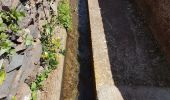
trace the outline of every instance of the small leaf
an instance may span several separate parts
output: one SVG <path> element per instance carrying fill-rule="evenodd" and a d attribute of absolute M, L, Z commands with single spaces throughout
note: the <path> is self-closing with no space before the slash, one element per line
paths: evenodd
<path fill-rule="evenodd" d="M 12 100 L 16 100 L 16 96 L 12 96 Z"/>
<path fill-rule="evenodd" d="M 25 45 L 28 46 L 32 45 L 33 43 L 33 37 L 32 36 L 27 34 L 25 40 Z"/>
<path fill-rule="evenodd" d="M 37 91 L 32 91 L 32 100 L 37 100 Z"/>
<path fill-rule="evenodd" d="M 6 73 L 5 69 L 1 69 L 0 72 L 0 87 L 2 85 L 6 78 Z"/>
<path fill-rule="evenodd" d="M 37 89 L 37 86 L 35 82 L 34 81 L 31 85 L 31 90 L 34 91 Z"/>

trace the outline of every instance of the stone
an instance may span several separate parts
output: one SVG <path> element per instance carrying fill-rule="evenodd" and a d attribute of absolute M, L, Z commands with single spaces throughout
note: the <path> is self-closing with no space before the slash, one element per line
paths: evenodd
<path fill-rule="evenodd" d="M 31 92 L 30 88 L 26 83 L 22 83 L 19 87 L 17 92 L 16 95 L 16 100 L 31 100 Z"/>
<path fill-rule="evenodd" d="M 26 45 L 23 43 L 21 44 L 20 44 L 15 47 L 15 51 L 18 52 L 22 50 L 25 50 L 26 49 Z"/>
<path fill-rule="evenodd" d="M 24 59 L 24 55 L 19 55 L 17 54 L 13 56 L 11 61 L 9 65 L 10 66 L 6 66 L 6 71 L 9 72 L 17 68 L 22 66 Z"/>
<path fill-rule="evenodd" d="M 24 71 L 22 76 L 21 81 L 25 81 L 26 78 L 31 80 L 35 78 L 30 74 L 34 73 L 34 70 L 37 70 L 38 67 L 37 67 L 39 64 L 40 59 L 42 51 L 42 47 L 40 41 L 36 41 L 38 42 L 35 42 L 32 48 L 33 49 L 28 50 L 28 48 L 25 52 L 25 58 L 23 63 L 21 69 Z M 29 83 L 29 80 L 28 81 Z"/>
<path fill-rule="evenodd" d="M 40 31 L 39 32 L 38 27 L 35 23 L 35 25 L 31 25 L 27 28 L 30 30 L 30 33 L 33 37 L 35 39 L 39 37 Z"/>
<path fill-rule="evenodd" d="M 33 20 L 31 16 L 27 16 L 23 18 L 24 19 L 18 22 L 18 23 L 21 28 L 25 28 L 28 27 L 28 26 Z"/>
<path fill-rule="evenodd" d="M 9 94 L 12 83 L 14 77 L 16 73 L 16 70 L 13 71 L 9 73 L 8 72 L 5 80 L 3 84 L 2 85 L 1 87 L 0 85 L 0 99 L 8 96 L 8 94 Z"/>
<path fill-rule="evenodd" d="M 50 5 L 55 15 L 57 15 L 57 10 L 58 2 L 56 1 L 51 3 L 50 4 Z"/>
<path fill-rule="evenodd" d="M 24 38 L 20 37 L 16 40 L 21 43 L 23 42 L 23 39 Z"/>
<path fill-rule="evenodd" d="M 44 0 L 36 0 L 36 4 L 40 3 Z"/>
<path fill-rule="evenodd" d="M 10 8 L 12 4 L 12 0 L 3 0 L 1 1 L 2 3 L 2 7 L 6 7 Z"/>
<path fill-rule="evenodd" d="M 21 0 L 12 0 L 12 3 L 11 8 L 15 8 L 19 5 L 20 1 Z"/>

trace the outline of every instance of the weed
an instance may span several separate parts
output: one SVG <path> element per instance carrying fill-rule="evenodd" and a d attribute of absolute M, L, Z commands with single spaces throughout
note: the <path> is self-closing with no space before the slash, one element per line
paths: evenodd
<path fill-rule="evenodd" d="M 31 87 L 32 93 L 32 100 L 36 100 L 37 96 L 37 90 L 41 89 L 43 85 L 44 80 L 46 80 L 46 77 L 47 79 L 49 73 L 53 70 L 57 68 L 58 63 L 57 58 L 57 54 L 56 50 L 60 48 L 60 42 L 59 40 L 55 38 L 54 33 L 54 29 L 53 31 L 55 24 L 55 22 L 54 21 L 50 21 L 50 23 L 48 23 L 42 27 L 44 28 L 43 32 L 41 32 L 41 36 L 42 50 L 41 63 L 43 67 L 47 67 L 46 68 L 41 74 L 37 75 L 36 79 L 33 83 L 32 81 Z"/>
<path fill-rule="evenodd" d="M 32 91 L 32 100 L 36 100 L 37 98 L 37 91 L 41 89 L 42 89 L 44 80 L 46 80 L 48 76 L 49 73 L 53 70 L 57 68 L 58 62 L 58 53 L 62 53 L 63 55 L 65 54 L 65 50 L 61 50 L 60 47 L 61 45 L 60 40 L 61 42 L 60 38 L 56 38 L 54 33 L 54 29 L 58 22 L 58 20 L 60 24 L 69 31 L 71 31 L 72 23 L 70 11 L 69 4 L 68 0 L 63 0 L 59 3 L 58 10 L 58 17 L 52 14 L 51 16 L 52 16 L 51 20 L 43 26 L 43 31 L 41 33 L 41 40 L 40 38 L 42 45 L 42 51 L 41 60 L 41 64 L 45 69 L 41 74 L 37 75 L 36 80 L 33 82 L 32 83 L 30 87 Z"/>
<path fill-rule="evenodd" d="M 59 2 L 58 11 L 58 19 L 60 24 L 68 30 L 71 31 L 72 29 L 72 20 L 70 10 L 69 0 L 63 0 Z"/>
<path fill-rule="evenodd" d="M 4 68 L 4 66 L 1 70 L 0 68 L 0 85 L 2 85 L 6 77 L 6 72 Z"/>

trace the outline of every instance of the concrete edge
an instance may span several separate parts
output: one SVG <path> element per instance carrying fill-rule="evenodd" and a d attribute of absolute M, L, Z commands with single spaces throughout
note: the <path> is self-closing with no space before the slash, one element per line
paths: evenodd
<path fill-rule="evenodd" d="M 45 91 L 41 93 L 40 93 L 39 97 L 41 98 L 38 100 L 60 100 L 60 96 L 62 91 L 61 88 L 62 90 L 63 73 L 64 69 L 65 56 L 64 56 L 61 54 L 60 53 L 58 58 L 59 64 L 57 65 L 57 69 L 56 69 L 50 73 L 46 81 L 45 82 L 45 86 L 44 84 Z M 61 44 L 62 42 L 62 48 L 65 49 L 66 49 L 67 34 L 66 30 L 62 28 L 61 30 L 60 28 L 60 32 L 57 32 L 61 34 L 58 36 L 56 37 L 62 38 Z"/>
<path fill-rule="evenodd" d="M 91 31 L 92 49 L 93 54 L 94 68 L 95 80 L 96 84 L 96 88 L 97 96 L 98 100 L 123 100 L 123 97 L 122 97 L 120 92 L 116 86 L 114 85 L 114 81 L 112 77 L 110 61 L 109 62 L 108 52 L 105 35 L 103 25 L 100 9 L 99 5 L 98 0 L 88 0 L 89 13 L 90 25 Z"/>

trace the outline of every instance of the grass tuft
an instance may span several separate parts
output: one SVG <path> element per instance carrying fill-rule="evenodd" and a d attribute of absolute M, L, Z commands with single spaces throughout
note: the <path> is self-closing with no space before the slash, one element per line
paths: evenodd
<path fill-rule="evenodd" d="M 59 2 L 58 11 L 58 19 L 60 24 L 69 31 L 73 30 L 72 29 L 72 21 L 70 9 L 69 0 L 62 0 Z"/>

